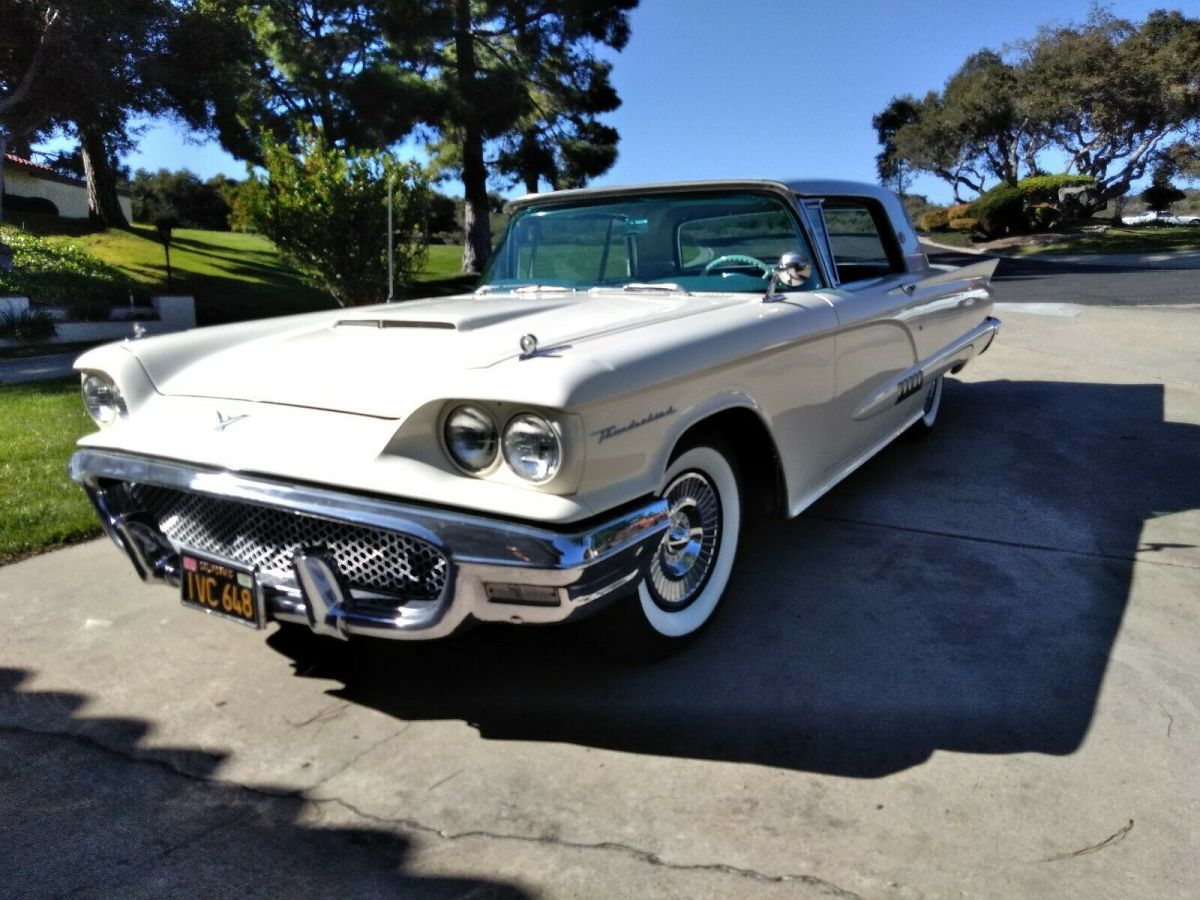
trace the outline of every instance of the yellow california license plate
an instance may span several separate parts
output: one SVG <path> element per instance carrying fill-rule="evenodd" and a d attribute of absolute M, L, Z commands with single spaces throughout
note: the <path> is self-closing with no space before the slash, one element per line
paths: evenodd
<path fill-rule="evenodd" d="M 185 550 L 181 555 L 181 599 L 184 606 L 257 628 L 263 627 L 263 608 L 261 592 L 253 569 Z"/>

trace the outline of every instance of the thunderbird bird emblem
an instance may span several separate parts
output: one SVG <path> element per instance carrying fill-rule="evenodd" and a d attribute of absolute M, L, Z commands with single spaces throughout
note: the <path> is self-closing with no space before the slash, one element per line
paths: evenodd
<path fill-rule="evenodd" d="M 219 411 L 216 412 L 218 422 L 213 431 L 222 432 L 231 425 L 243 419 L 247 418 L 249 414 L 242 414 L 226 417 Z"/>

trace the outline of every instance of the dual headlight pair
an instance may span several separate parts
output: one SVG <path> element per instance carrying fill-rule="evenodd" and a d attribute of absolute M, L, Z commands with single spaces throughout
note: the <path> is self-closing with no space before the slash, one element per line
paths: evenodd
<path fill-rule="evenodd" d="M 484 473 L 495 464 L 499 453 L 517 476 L 536 484 L 547 482 L 558 472 L 562 459 L 562 443 L 556 430 L 547 420 L 533 413 L 521 413 L 512 417 L 501 432 L 487 411 L 476 405 L 461 405 L 452 410 L 444 422 L 444 444 L 452 460 L 462 469 L 472 474 Z"/>

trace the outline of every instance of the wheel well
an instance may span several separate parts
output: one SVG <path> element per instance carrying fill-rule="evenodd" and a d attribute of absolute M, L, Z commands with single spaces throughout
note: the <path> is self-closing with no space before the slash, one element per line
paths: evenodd
<path fill-rule="evenodd" d="M 740 477 L 744 503 L 747 511 L 760 515 L 778 515 L 786 508 L 784 479 L 777 449 L 767 427 L 756 413 L 746 408 L 735 408 L 719 412 L 691 426 L 680 438 L 675 447 L 673 458 L 685 447 L 712 440 L 730 450 Z"/>

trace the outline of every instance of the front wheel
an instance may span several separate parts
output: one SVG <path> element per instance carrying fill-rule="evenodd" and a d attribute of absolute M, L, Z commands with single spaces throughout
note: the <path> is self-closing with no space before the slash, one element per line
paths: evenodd
<path fill-rule="evenodd" d="M 714 615 L 731 577 L 741 528 L 742 508 L 738 475 L 729 452 L 713 444 L 695 444 L 677 455 L 668 467 L 660 495 L 669 500 L 669 525 L 650 563 L 648 576 L 629 594 L 588 622 L 593 637 L 606 649 L 631 658 L 647 660 L 668 655 L 699 633 Z"/>

